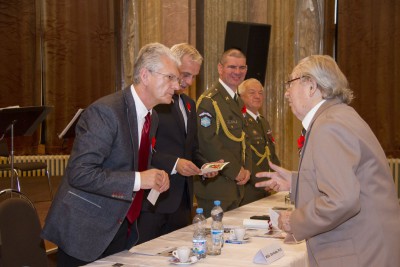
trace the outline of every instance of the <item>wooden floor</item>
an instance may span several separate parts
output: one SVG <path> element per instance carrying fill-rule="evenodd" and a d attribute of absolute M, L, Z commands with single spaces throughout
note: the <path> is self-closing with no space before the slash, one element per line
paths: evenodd
<path fill-rule="evenodd" d="M 48 210 L 51 204 L 51 200 L 50 193 L 46 177 L 20 177 L 21 192 L 23 193 L 31 199 L 35 206 L 42 226 L 43 227 L 45 219 L 47 215 Z M 48 251 L 49 267 L 56 266 L 56 255 L 57 247 L 52 243 L 45 240 L 45 245 L 47 253 Z M 0 191 L 7 188 L 10 188 L 11 186 L 10 178 L 6 177 L 0 177 Z M 56 192 L 61 180 L 61 177 L 51 177 L 52 188 L 54 194 Z"/>

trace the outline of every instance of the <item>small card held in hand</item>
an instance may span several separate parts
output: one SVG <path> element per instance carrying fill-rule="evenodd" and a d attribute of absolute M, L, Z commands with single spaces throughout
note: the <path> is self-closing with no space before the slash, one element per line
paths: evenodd
<path fill-rule="evenodd" d="M 225 162 L 221 163 L 217 162 L 211 162 L 203 165 L 201 169 L 201 175 L 208 173 L 222 170 L 229 162 Z"/>

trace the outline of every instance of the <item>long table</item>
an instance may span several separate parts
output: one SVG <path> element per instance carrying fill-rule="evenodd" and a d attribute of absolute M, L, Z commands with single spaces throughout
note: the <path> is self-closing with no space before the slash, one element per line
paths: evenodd
<path fill-rule="evenodd" d="M 249 237 L 249 242 L 242 244 L 235 244 L 225 243 L 221 255 L 215 256 L 207 255 L 206 259 L 202 259 L 192 265 L 196 267 L 245 266 L 261 266 L 258 264 L 253 263 L 253 258 L 259 250 L 272 242 L 278 242 L 286 255 L 268 266 L 281 267 L 287 266 L 296 267 L 308 267 L 308 262 L 305 242 L 297 244 L 285 244 L 282 239 L 268 238 L 262 234 L 267 231 L 258 229 L 260 230 L 246 230 Z M 145 254 L 152 254 L 152 252 L 164 252 L 176 247 L 183 246 L 192 246 L 192 241 L 193 229 L 191 225 L 168 234 L 138 245 L 132 249 L 136 252 L 125 251 L 112 255 L 92 263 L 86 266 L 171 266 L 175 265 L 170 262 L 171 256 L 167 256 L 169 253 L 161 253 L 161 255 L 142 255 Z M 269 208 L 276 207 L 288 207 L 284 200 L 287 193 L 281 192 L 265 198 L 224 213 L 223 222 L 225 226 L 232 227 L 242 225 L 244 219 L 248 219 L 254 215 L 263 215 L 268 214 Z M 206 219 L 209 227 L 211 223 L 211 218 Z"/>

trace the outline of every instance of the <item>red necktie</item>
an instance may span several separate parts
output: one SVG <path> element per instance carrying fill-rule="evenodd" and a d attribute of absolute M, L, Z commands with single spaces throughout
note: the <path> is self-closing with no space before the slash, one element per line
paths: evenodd
<path fill-rule="evenodd" d="M 140 144 L 139 151 L 138 171 L 140 172 L 148 169 L 148 159 L 151 147 L 150 146 L 150 142 L 149 135 L 151 122 L 150 111 L 146 116 L 142 131 Z M 127 214 L 128 221 L 132 224 L 136 220 L 140 213 L 144 190 L 140 189 L 137 193 L 133 201 Z"/>

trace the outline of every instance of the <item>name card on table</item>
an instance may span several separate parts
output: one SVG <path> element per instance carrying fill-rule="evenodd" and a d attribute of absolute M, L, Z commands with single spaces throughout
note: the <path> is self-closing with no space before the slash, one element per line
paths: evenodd
<path fill-rule="evenodd" d="M 259 264 L 270 264 L 275 261 L 283 257 L 285 254 L 279 243 L 274 242 L 259 250 L 253 259 L 253 262 Z"/>

